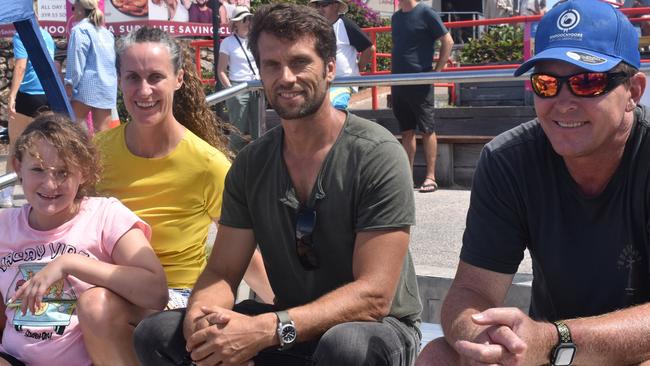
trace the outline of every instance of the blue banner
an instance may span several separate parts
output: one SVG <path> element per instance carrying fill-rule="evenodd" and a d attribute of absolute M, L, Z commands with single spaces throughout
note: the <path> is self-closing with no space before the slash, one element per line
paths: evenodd
<path fill-rule="evenodd" d="M 0 9 L 3 9 L 0 13 L 0 24 L 10 24 L 15 22 L 29 19 L 34 16 L 33 4 L 33 0 L 0 0 Z"/>

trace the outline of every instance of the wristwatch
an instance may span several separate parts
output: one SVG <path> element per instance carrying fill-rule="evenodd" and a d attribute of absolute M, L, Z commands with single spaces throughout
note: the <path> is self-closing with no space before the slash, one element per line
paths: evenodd
<path fill-rule="evenodd" d="M 550 358 L 550 364 L 556 366 L 570 366 L 572 363 L 576 353 L 577 349 L 576 345 L 573 343 L 570 331 L 567 325 L 561 321 L 553 322 L 557 330 L 559 337 L 558 343 L 552 350 Z"/>
<path fill-rule="evenodd" d="M 294 323 L 291 319 L 287 311 L 279 311 L 275 313 L 278 319 L 277 332 L 280 344 L 279 350 L 283 351 L 288 349 L 292 347 L 295 342 L 297 337 L 297 333 L 295 328 Z"/>

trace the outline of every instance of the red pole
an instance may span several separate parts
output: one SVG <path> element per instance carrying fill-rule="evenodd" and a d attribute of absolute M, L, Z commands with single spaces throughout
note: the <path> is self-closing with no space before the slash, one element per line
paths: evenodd
<path fill-rule="evenodd" d="M 373 52 L 371 66 L 371 71 L 373 74 L 377 72 L 377 63 L 376 54 L 377 36 L 376 31 L 371 31 L 370 35 L 373 45 L 375 45 L 375 49 Z M 372 86 L 372 109 L 376 111 L 379 107 L 378 102 L 378 90 L 377 86 Z"/>

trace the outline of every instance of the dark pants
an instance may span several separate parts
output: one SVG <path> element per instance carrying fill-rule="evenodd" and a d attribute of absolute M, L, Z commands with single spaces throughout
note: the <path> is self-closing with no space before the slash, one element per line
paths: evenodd
<path fill-rule="evenodd" d="M 254 358 L 255 366 L 272 365 L 356 365 L 411 365 L 415 362 L 421 338 L 418 328 L 407 325 L 392 317 L 386 317 L 382 322 L 353 322 L 340 324 L 331 328 L 318 340 L 299 343 L 287 351 L 280 351 L 273 347 L 263 350 Z M 146 366 L 181 365 L 191 365 L 191 359 L 185 348 L 186 343 L 182 331 L 182 327 L 185 309 L 178 309 L 155 314 L 143 320 L 136 328 L 134 338 L 136 352 L 142 365 Z M 241 313 L 253 315 L 278 310 L 269 305 L 257 303 L 250 299 L 234 306 L 234 310 Z"/>

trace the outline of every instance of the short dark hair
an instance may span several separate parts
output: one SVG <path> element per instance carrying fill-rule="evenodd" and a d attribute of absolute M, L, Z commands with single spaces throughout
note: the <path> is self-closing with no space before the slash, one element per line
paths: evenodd
<path fill-rule="evenodd" d="M 278 38 L 293 41 L 303 37 L 312 37 L 315 42 L 314 46 L 317 53 L 326 63 L 336 58 L 336 37 L 332 27 L 325 18 L 314 9 L 307 6 L 287 3 L 278 3 L 266 5 L 257 10 L 253 17 L 251 31 L 249 37 L 249 46 L 257 64 L 260 65 L 259 49 L 258 44 L 260 35 L 264 32 L 268 33 Z"/>
<path fill-rule="evenodd" d="M 630 77 L 634 76 L 639 70 L 623 61 L 616 66 L 610 70 L 608 71 L 611 72 L 622 72 L 629 76 Z M 624 83 L 625 87 L 630 87 L 631 85 L 630 79 L 628 78 Z"/>

